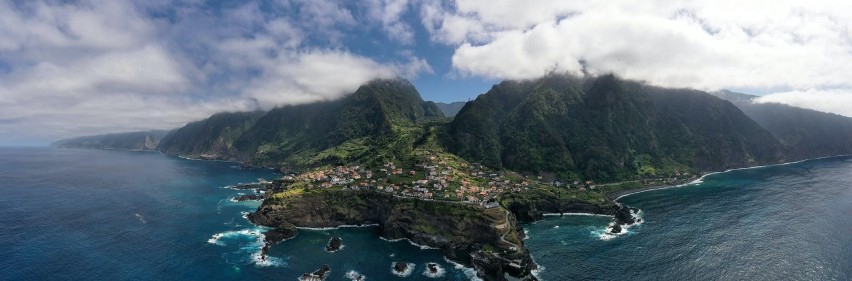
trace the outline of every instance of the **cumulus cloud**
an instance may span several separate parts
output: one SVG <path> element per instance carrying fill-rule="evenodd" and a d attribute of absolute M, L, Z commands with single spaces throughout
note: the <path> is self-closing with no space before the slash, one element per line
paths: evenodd
<path fill-rule="evenodd" d="M 440 3 L 424 3 L 421 12 L 424 24 L 434 40 L 455 47 L 452 63 L 455 70 L 462 75 L 507 79 L 523 79 L 541 76 L 548 71 L 580 73 L 582 60 L 591 73 L 613 72 L 630 79 L 643 80 L 660 86 L 687 87 L 709 90 L 738 87 L 803 89 L 814 88 L 852 88 L 852 40 L 849 31 L 852 26 L 852 1 L 651 1 L 603 0 L 581 1 L 509 1 L 457 0 Z"/>
<path fill-rule="evenodd" d="M 381 23 L 383 28 L 391 38 L 405 44 L 412 44 L 414 39 L 414 34 L 411 26 L 406 23 L 402 20 L 402 16 L 409 10 L 410 0 L 370 0 L 365 2 L 368 6 L 368 14 L 371 20 Z"/>
<path fill-rule="evenodd" d="M 380 61 L 350 52 L 340 40 L 351 30 L 358 27 L 353 11 L 342 2 L 329 0 L 267 1 L 251 1 L 214 7 L 200 1 L 139 1 L 123 0 L 107 1 L 81 0 L 77 1 L 0 1 L 0 77 L 0 144 L 42 143 L 68 136 L 136 130 L 175 128 L 221 111 L 244 111 L 270 108 L 277 105 L 300 103 L 338 98 L 371 79 L 401 76 L 412 77 L 432 70 L 425 60 L 411 56 Z M 385 12 L 371 15 L 388 26 L 388 31 L 405 40 L 408 26 L 399 24 L 399 16 L 407 8 L 386 0 L 379 9 Z"/>
<path fill-rule="evenodd" d="M 422 60 L 413 60 L 407 63 L 396 65 L 381 64 L 371 59 L 357 56 L 347 53 L 335 51 L 327 52 L 313 51 L 286 56 L 282 56 L 271 62 L 273 67 L 263 75 L 250 82 L 246 94 L 255 99 L 266 109 L 272 106 L 288 103 L 304 103 L 322 100 L 332 100 L 351 92 L 366 81 L 381 78 L 391 78 L 401 75 L 413 75 L 420 72 L 430 71 L 429 66 Z"/>

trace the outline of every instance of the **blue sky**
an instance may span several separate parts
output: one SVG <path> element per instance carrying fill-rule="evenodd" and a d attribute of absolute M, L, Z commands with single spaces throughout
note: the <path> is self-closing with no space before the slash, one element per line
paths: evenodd
<path fill-rule="evenodd" d="M 689 1 L 651 0 L 551 0 L 257 0 L 235 1 L 209 0 L 66 0 L 0 1 L 0 145 L 41 145 L 63 137 L 113 132 L 175 128 L 221 111 L 242 111 L 341 98 L 372 78 L 404 77 L 412 81 L 426 100 L 445 102 L 470 100 L 504 79 L 533 79 L 551 71 L 579 74 L 582 59 L 591 73 L 610 73 L 660 86 L 692 88 L 709 91 L 729 89 L 763 96 L 757 102 L 778 102 L 852 116 L 852 4 L 848 1 L 701 0 Z"/>

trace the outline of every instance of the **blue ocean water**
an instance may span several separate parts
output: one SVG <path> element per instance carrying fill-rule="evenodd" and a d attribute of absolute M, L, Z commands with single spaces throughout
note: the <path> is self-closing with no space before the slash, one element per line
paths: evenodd
<path fill-rule="evenodd" d="M 682 187 L 640 193 L 621 198 L 619 202 L 632 207 L 640 208 L 644 223 L 630 228 L 627 234 L 608 239 L 600 235 L 611 219 L 606 217 L 580 216 L 551 217 L 525 227 L 530 237 L 525 241 L 537 263 L 544 267 L 538 275 L 545 280 L 852 280 L 852 157 L 838 157 L 777 166 L 732 171 L 706 176 L 703 182 Z"/>
<path fill-rule="evenodd" d="M 257 258 L 261 245 L 259 233 L 264 230 L 250 224 L 242 215 L 257 208 L 258 202 L 233 202 L 228 200 L 242 191 L 222 187 L 276 177 L 270 170 L 242 170 L 230 163 L 187 160 L 163 156 L 157 153 L 45 148 L 0 148 L 0 280 L 214 280 L 259 279 L 294 280 L 303 273 L 316 271 L 322 264 L 329 264 L 332 270 L 327 280 L 350 280 L 344 275 L 353 269 L 371 280 L 392 280 L 391 264 L 396 261 L 412 262 L 416 268 L 406 280 L 467 280 L 469 271 L 446 262 L 438 250 L 423 250 L 404 241 L 389 242 L 379 239 L 375 227 L 303 231 L 295 238 L 272 247 L 270 260 L 261 263 Z M 331 234 L 341 236 L 345 247 L 337 253 L 325 253 L 324 248 Z M 447 271 L 438 279 L 422 275 L 427 262 L 436 262 Z"/>

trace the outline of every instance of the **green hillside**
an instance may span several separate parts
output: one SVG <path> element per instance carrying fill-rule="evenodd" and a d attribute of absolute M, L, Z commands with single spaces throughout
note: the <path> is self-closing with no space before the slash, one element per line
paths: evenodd
<path fill-rule="evenodd" d="M 691 169 L 716 170 L 786 160 L 781 144 L 766 131 L 730 103 L 699 91 L 658 88 L 631 81 L 625 81 L 611 75 L 587 79 L 558 75 L 551 75 L 543 78 L 529 81 L 507 81 L 493 87 L 489 92 L 468 103 L 447 127 L 442 139 L 447 150 L 470 161 L 482 163 L 486 165 L 530 174 L 551 175 L 564 179 L 580 178 L 600 180 L 620 180 L 648 176 L 674 174 Z"/>
<path fill-rule="evenodd" d="M 779 141 L 785 145 L 799 158 L 810 158 L 848 154 L 852 154 L 852 118 L 839 115 L 774 103 L 754 103 L 755 96 L 726 91 L 721 91 L 714 94 L 733 103 L 747 115 L 776 137 Z"/>

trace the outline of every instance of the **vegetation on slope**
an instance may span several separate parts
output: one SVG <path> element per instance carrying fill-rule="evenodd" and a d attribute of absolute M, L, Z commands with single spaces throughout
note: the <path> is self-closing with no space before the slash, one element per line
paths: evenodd
<path fill-rule="evenodd" d="M 747 115 L 767 130 L 800 159 L 839 155 L 852 154 L 852 118 L 839 115 L 774 103 L 756 103 L 752 100 L 758 97 L 727 91 L 713 93 L 721 98 L 731 101 Z"/>
<path fill-rule="evenodd" d="M 761 163 L 774 163 L 785 159 L 781 146 L 772 136 L 730 103 L 701 92 L 690 90 L 663 89 L 620 79 L 611 75 L 587 79 L 558 75 L 550 75 L 540 79 L 528 81 L 507 81 L 495 86 L 487 93 L 468 103 L 447 127 L 442 142 L 449 151 L 471 161 L 528 174 L 551 175 L 563 179 L 592 179 L 602 181 L 634 179 L 644 175 L 671 175 L 692 169 L 715 170 Z"/>
<path fill-rule="evenodd" d="M 169 155 L 175 155 L 212 160 L 237 160 L 241 158 L 240 151 L 235 148 L 234 143 L 247 129 L 252 127 L 264 112 L 255 112 L 218 113 L 204 120 L 193 122 L 173 131 L 162 140 L 158 148 L 163 153 Z"/>

